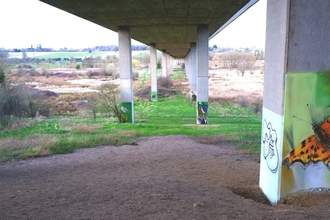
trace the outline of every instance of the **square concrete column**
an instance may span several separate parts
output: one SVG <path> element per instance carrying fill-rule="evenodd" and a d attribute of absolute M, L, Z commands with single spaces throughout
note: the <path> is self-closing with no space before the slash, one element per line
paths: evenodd
<path fill-rule="evenodd" d="M 190 50 L 185 57 L 184 60 L 184 68 L 185 74 L 187 78 L 189 83 L 189 88 L 190 86 Z"/>
<path fill-rule="evenodd" d="M 191 46 L 189 54 L 189 69 L 190 71 L 189 76 L 189 80 L 190 88 L 192 92 L 197 93 L 197 86 L 196 63 L 196 43 L 191 43 Z"/>
<path fill-rule="evenodd" d="M 155 44 L 151 44 L 150 47 L 150 66 L 151 84 L 151 101 L 156 101 L 158 100 L 157 83 L 157 52 Z"/>
<path fill-rule="evenodd" d="M 330 158 L 330 133 L 328 127 L 330 123 L 330 76 L 329 72 L 330 66 L 330 46 L 329 42 L 330 36 L 330 15 L 329 11 L 330 1 L 326 0 L 309 1 L 305 0 L 276 0 L 267 2 L 267 17 L 265 59 L 264 90 L 260 170 L 260 176 L 259 185 L 272 204 L 278 203 L 280 198 L 297 191 L 313 188 L 330 188 L 330 166 L 328 158 Z"/>
<path fill-rule="evenodd" d="M 130 31 L 129 27 L 118 27 L 119 47 L 119 53 L 120 75 L 120 80 L 121 102 L 121 108 L 122 118 L 124 122 L 134 123 L 134 101 L 132 71 L 132 63 L 131 40 Z"/>
<path fill-rule="evenodd" d="M 197 76 L 197 124 L 208 124 L 208 56 L 208 39 L 209 35 L 208 30 L 208 25 L 201 25 L 197 27 L 197 52 L 196 56 Z"/>
<path fill-rule="evenodd" d="M 164 49 L 162 52 L 162 77 L 167 77 L 167 57 L 166 52 Z"/>
<path fill-rule="evenodd" d="M 169 77 L 172 71 L 171 60 L 172 60 L 170 54 L 166 53 L 166 73 L 168 77 Z"/>
<path fill-rule="evenodd" d="M 189 51 L 184 60 L 185 73 L 187 78 L 190 84 L 190 78 L 189 80 L 190 76 L 190 68 L 189 70 L 190 66 L 190 51 Z"/>

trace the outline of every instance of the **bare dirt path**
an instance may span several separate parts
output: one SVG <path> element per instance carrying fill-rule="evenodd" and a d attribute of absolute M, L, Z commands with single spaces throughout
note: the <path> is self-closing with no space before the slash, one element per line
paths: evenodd
<path fill-rule="evenodd" d="M 285 204 L 271 206 L 263 196 L 258 187 L 259 175 L 259 155 L 253 155 L 245 154 L 234 146 L 225 144 L 221 146 L 200 144 L 191 137 L 183 136 L 148 137 L 139 141 L 137 146 L 126 146 L 116 147 L 110 146 L 91 149 L 84 149 L 72 154 L 60 155 L 2 164 L 0 166 L 0 219 L 175 219 L 295 219 L 325 219 L 330 215 L 328 203 L 310 207 L 302 207 Z"/>

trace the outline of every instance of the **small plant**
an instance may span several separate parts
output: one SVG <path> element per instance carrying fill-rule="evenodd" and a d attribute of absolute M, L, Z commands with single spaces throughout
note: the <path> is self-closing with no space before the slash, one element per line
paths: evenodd
<path fill-rule="evenodd" d="M 238 101 L 239 105 L 243 108 L 247 108 L 249 105 L 249 101 L 248 97 L 244 96 L 241 96 Z"/>
<path fill-rule="evenodd" d="M 251 108 L 253 113 L 256 114 L 260 114 L 262 111 L 263 103 L 261 99 L 257 99 L 253 104 L 252 102 Z"/>
<path fill-rule="evenodd" d="M 157 61 L 157 69 L 161 69 L 162 68 L 161 61 Z"/>

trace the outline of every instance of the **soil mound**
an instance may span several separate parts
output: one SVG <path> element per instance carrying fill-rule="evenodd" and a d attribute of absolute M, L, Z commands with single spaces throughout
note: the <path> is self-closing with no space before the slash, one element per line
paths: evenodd
<path fill-rule="evenodd" d="M 151 90 L 151 86 L 147 86 L 147 87 L 141 89 L 134 93 L 134 96 L 138 98 L 143 99 L 150 100 L 151 94 L 150 96 Z M 171 89 L 169 89 L 160 87 L 157 89 L 158 93 L 158 98 L 163 98 L 177 95 L 178 93 L 178 91 Z"/>

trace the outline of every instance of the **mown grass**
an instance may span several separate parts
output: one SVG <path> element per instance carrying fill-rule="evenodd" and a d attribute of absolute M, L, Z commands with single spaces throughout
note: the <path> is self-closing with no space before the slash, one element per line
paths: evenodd
<path fill-rule="evenodd" d="M 190 103 L 188 99 L 182 96 L 174 97 L 161 99 L 157 102 L 139 101 L 135 101 L 135 124 L 119 124 L 115 118 L 98 117 L 95 121 L 90 117 L 61 117 L 53 118 L 41 121 L 35 121 L 27 127 L 18 128 L 14 130 L 5 130 L 0 131 L 0 162 L 26 158 L 69 153 L 81 148 L 85 148 L 109 145 L 113 145 L 118 146 L 127 144 L 132 145 L 136 144 L 138 139 L 142 137 L 164 135 L 177 135 L 182 134 L 196 137 L 200 142 L 211 144 L 220 144 L 224 142 L 230 142 L 250 152 L 259 152 L 260 144 L 261 122 L 261 115 L 253 114 L 250 108 L 243 108 L 236 104 L 223 104 L 219 102 L 209 102 L 209 125 L 196 125 L 196 108 L 195 103 Z"/>

